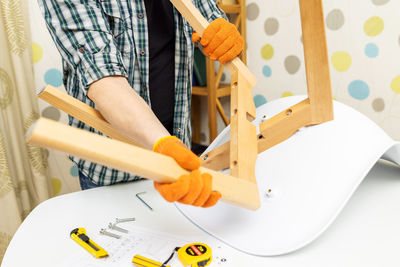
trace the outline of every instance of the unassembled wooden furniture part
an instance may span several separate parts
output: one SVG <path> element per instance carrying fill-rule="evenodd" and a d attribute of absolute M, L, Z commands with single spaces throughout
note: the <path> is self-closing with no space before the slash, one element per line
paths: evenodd
<path fill-rule="evenodd" d="M 333 106 L 326 41 L 324 23 L 323 9 L 321 0 L 299 0 L 300 8 L 302 27 L 305 64 L 307 80 L 308 98 L 260 124 L 260 133 L 258 136 L 258 152 L 260 153 L 277 144 L 285 140 L 295 133 L 298 129 L 305 126 L 314 125 L 332 120 L 333 118 Z M 203 156 L 203 166 L 216 170 L 226 169 L 230 166 L 229 159 L 229 153 L 230 145 L 226 143 Z"/>
<path fill-rule="evenodd" d="M 208 159 L 204 161 L 201 171 L 211 173 L 213 177 L 213 189 L 222 192 L 222 200 L 249 209 L 257 209 L 260 205 L 259 195 L 254 173 L 255 162 L 257 154 L 287 139 L 300 128 L 304 126 L 319 124 L 333 119 L 333 110 L 322 6 L 321 0 L 300 0 L 300 6 L 308 90 L 308 98 L 260 124 L 260 133 L 257 137 L 255 127 L 250 121 L 255 118 L 255 109 L 251 94 L 251 88 L 256 84 L 256 79 L 243 63 L 237 58 L 225 65 L 232 72 L 231 142 L 221 146 L 207 154 Z M 65 94 L 61 93 L 56 89 L 49 86 L 38 96 L 43 99 L 97 129 L 115 140 L 107 138 L 43 119 L 36 123 L 28 137 L 28 142 L 56 149 L 103 164 L 140 175 L 158 181 L 171 182 L 179 176 L 187 172 L 181 168 L 170 158 L 138 147 L 130 138 L 119 133 L 94 109 Z M 190 0 L 170 0 L 174 5 L 201 36 L 208 23 L 193 5 Z M 231 176 L 221 174 L 212 170 L 220 170 L 228 167 L 231 169 Z"/>
<path fill-rule="evenodd" d="M 217 70 L 215 61 L 214 61 L 207 57 L 206 60 L 206 66 L 207 86 L 193 86 L 192 91 L 192 118 L 193 134 L 192 138 L 194 142 L 201 143 L 200 130 L 200 124 L 201 120 L 200 111 L 200 99 L 207 96 L 207 112 L 208 116 L 209 138 L 210 143 L 216 138 L 218 133 L 217 130 L 217 111 L 224 122 L 225 126 L 229 125 L 230 120 L 226 114 L 220 101 L 220 98 L 230 96 L 231 94 L 231 89 L 230 84 L 220 82 L 225 68 L 221 63 Z M 246 0 L 228 1 L 218 0 L 216 2 L 219 8 L 224 11 L 228 15 L 232 15 L 232 22 L 238 29 L 242 37 L 246 40 Z M 243 51 L 239 57 L 246 65 L 246 54 L 247 50 L 245 41 Z"/>

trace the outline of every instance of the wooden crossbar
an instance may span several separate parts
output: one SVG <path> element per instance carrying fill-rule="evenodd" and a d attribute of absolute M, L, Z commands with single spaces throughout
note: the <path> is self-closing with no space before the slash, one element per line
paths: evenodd
<path fill-rule="evenodd" d="M 66 152 L 72 155 L 128 172 L 160 182 L 173 182 L 180 176 L 189 173 L 183 169 L 170 157 L 144 149 L 139 147 L 66 125 L 45 118 L 41 118 L 36 122 L 31 127 L 27 134 L 27 142 L 33 144 Z M 213 182 L 212 189 L 221 192 L 223 201 L 248 209 L 255 210 L 260 207 L 260 201 L 256 184 L 201 167 L 199 171 L 210 173 L 213 177 Z"/>

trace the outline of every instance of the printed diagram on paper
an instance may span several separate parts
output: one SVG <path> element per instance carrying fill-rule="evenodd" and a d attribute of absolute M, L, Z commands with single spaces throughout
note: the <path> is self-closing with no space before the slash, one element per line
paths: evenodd
<path fill-rule="evenodd" d="M 146 229 L 135 226 L 129 223 L 119 225 L 130 232 L 126 234 L 111 230 L 109 231 L 121 236 L 120 239 L 110 237 L 91 233 L 92 231 L 88 232 L 89 237 L 108 252 L 109 256 L 104 258 L 99 259 L 95 258 L 82 248 L 79 248 L 79 254 L 72 255 L 65 261 L 56 267 L 64 267 L 70 266 L 79 267 L 101 267 L 105 266 L 110 267 L 133 267 L 132 258 L 137 254 L 162 263 L 167 260 L 175 248 L 191 243 L 200 242 L 209 245 L 212 249 L 213 260 L 209 266 L 228 266 L 229 262 L 228 255 L 225 251 L 224 245 L 214 239 L 206 238 L 201 240 L 182 237 Z M 176 254 L 168 264 L 172 267 L 181 267 L 182 265 L 179 261 Z M 71 240 L 71 243 L 75 241 Z"/>

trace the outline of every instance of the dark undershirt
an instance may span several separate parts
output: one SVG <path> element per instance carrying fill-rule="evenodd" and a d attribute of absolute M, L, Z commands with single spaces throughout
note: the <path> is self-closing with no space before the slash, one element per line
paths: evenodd
<path fill-rule="evenodd" d="M 154 113 L 168 131 L 173 135 L 173 120 L 174 112 L 175 90 L 175 75 L 174 70 L 175 64 L 174 60 L 175 56 L 175 30 L 173 8 L 170 0 L 144 0 L 146 11 L 148 27 L 150 57 L 149 66 L 149 86 L 151 106 Z"/>

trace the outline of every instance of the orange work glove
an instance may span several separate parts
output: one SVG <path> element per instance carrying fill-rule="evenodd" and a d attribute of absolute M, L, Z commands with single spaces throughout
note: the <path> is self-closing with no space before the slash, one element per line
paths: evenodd
<path fill-rule="evenodd" d="M 208 24 L 210 25 L 206 28 L 200 41 L 201 44 L 204 48 L 203 53 L 208 56 L 213 60 L 218 59 L 221 63 L 225 63 L 230 61 L 240 54 L 243 49 L 244 45 L 244 41 L 240 34 L 234 25 L 223 18 L 219 18 Z M 193 31 L 192 38 L 192 42 L 197 42 L 200 38 L 199 34 Z"/>
<path fill-rule="evenodd" d="M 181 203 L 204 207 L 210 207 L 216 204 L 221 197 L 220 193 L 216 191 L 212 191 L 212 175 L 205 173 L 201 175 L 198 169 L 202 163 L 199 158 L 183 144 L 181 140 L 174 136 L 169 136 L 160 139 L 153 147 L 153 151 L 172 157 L 183 168 L 190 170 L 194 170 L 188 175 L 183 175 L 176 180 L 178 181 L 171 183 L 162 183 L 154 182 L 155 189 L 162 195 L 164 199 L 170 202 L 177 201 Z"/>
<path fill-rule="evenodd" d="M 188 175 L 184 175 L 180 176 L 176 182 L 172 183 L 162 183 L 154 182 L 154 186 L 157 191 L 163 196 L 163 198 L 169 202 L 177 201 L 181 203 L 201 207 L 210 207 L 215 205 L 221 197 L 220 192 L 216 191 L 212 191 L 212 177 L 210 174 L 206 173 L 201 174 L 199 170 L 194 170 Z"/>

